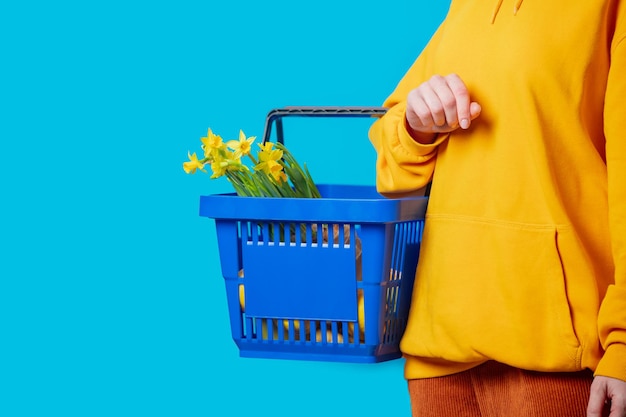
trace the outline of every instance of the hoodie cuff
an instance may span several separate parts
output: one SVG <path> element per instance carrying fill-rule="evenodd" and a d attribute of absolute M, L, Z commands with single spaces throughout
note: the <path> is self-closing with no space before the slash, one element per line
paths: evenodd
<path fill-rule="evenodd" d="M 423 144 L 416 141 L 410 134 L 405 126 L 406 114 L 403 112 L 402 118 L 402 122 L 397 124 L 398 128 L 397 132 L 400 146 L 406 150 L 410 154 L 422 156 L 426 156 L 434 152 L 441 143 L 449 137 L 450 133 L 446 133 L 438 134 L 433 143 L 429 144 Z"/>
<path fill-rule="evenodd" d="M 610 377 L 626 381 L 626 344 L 618 343 L 614 343 L 608 346 L 594 373 L 594 376 L 603 376 Z"/>

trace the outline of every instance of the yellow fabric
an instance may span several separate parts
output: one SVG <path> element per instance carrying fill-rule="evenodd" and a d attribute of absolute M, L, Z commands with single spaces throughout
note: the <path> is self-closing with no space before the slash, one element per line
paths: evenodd
<path fill-rule="evenodd" d="M 580 2 L 530 0 L 474 1 L 453 0 L 447 18 L 384 104 L 390 111 L 371 126 L 370 139 L 377 151 L 377 187 L 385 196 L 404 195 L 433 181 L 409 321 L 401 346 L 406 358 L 405 376 L 410 379 L 456 373 L 491 359 L 524 369 L 543 371 L 577 371 L 588 367 L 600 374 L 626 380 L 626 4 L 617 0 L 599 0 Z M 410 138 L 404 123 L 407 93 L 435 74 L 443 75 L 458 73 L 483 111 L 468 130 L 439 136 L 433 145 L 421 145 Z"/>

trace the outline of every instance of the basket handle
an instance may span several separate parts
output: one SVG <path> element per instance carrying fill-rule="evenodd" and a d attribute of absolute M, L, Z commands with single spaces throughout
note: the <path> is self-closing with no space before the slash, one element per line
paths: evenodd
<path fill-rule="evenodd" d="M 301 117 L 380 117 L 386 113 L 387 108 L 383 107 L 349 106 L 288 106 L 283 108 L 273 109 L 267 114 L 262 144 L 269 141 L 272 131 L 272 126 L 276 124 L 276 141 L 284 145 L 284 135 L 282 122 L 282 118 L 298 116 Z"/>
<path fill-rule="evenodd" d="M 284 135 L 282 121 L 282 117 L 291 117 L 295 116 L 306 117 L 381 117 L 386 113 L 388 109 L 384 107 L 364 106 L 285 106 L 287 107 L 270 110 L 267 114 L 262 144 L 269 141 L 272 131 L 272 126 L 276 124 L 276 141 L 284 145 Z M 425 196 L 430 196 L 431 181 L 425 188 Z"/>

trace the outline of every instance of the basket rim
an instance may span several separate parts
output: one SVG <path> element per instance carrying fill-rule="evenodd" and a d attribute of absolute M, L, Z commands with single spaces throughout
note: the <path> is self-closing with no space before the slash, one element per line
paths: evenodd
<path fill-rule="evenodd" d="M 322 198 L 294 198 L 248 197 L 239 196 L 235 193 L 226 193 L 201 196 L 199 215 L 219 220 L 235 220 L 291 222 L 360 223 L 388 223 L 423 220 L 426 212 L 428 197 L 406 197 L 394 199 L 387 198 L 378 193 L 375 186 L 318 184 Z"/>

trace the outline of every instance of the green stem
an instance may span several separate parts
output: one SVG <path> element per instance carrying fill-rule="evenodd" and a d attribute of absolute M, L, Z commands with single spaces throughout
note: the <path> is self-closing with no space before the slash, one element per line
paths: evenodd
<path fill-rule="evenodd" d="M 253 165 L 258 165 L 258 162 L 257 161 L 251 153 L 248 153 L 247 155 L 250 159 L 252 161 Z"/>

